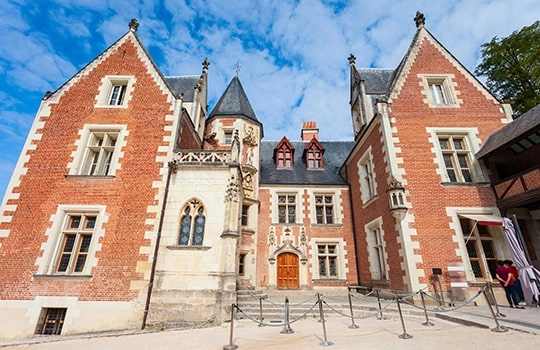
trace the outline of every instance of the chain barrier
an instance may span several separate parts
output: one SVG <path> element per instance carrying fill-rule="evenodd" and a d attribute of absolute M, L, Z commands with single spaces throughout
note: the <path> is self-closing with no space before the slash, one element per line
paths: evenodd
<path fill-rule="evenodd" d="M 276 306 L 283 306 L 283 304 L 268 300 L 267 296 L 259 297 L 260 312 L 259 319 L 250 315 L 242 310 L 234 303 L 231 308 L 231 329 L 229 343 L 222 348 L 226 350 L 238 349 L 237 345 L 233 344 L 234 311 L 236 310 L 247 319 L 256 323 L 260 326 L 280 327 L 284 327 L 280 333 L 290 334 L 295 332 L 290 328 L 290 324 L 306 318 L 309 313 L 313 312 L 315 307 L 319 306 L 320 321 L 322 322 L 324 339 L 319 345 L 326 346 L 334 344 L 327 340 L 326 328 L 323 305 L 333 312 L 344 317 L 350 318 L 352 323 L 348 328 L 360 328 L 355 324 L 354 320 L 376 317 L 379 319 L 384 319 L 382 312 L 395 302 L 397 307 L 402 327 L 403 333 L 398 336 L 402 339 L 409 339 L 414 338 L 406 330 L 401 304 L 405 304 L 412 307 L 423 310 L 425 318 L 424 326 L 432 326 L 435 324 L 429 321 L 428 312 L 449 312 L 458 310 L 473 303 L 482 293 L 485 297 L 496 325 L 497 327 L 490 329 L 495 332 L 505 332 L 508 330 L 498 323 L 497 316 L 505 316 L 499 312 L 497 303 L 495 301 L 496 312 L 494 311 L 489 298 L 490 295 L 494 301 L 495 299 L 491 284 L 488 282 L 473 296 L 467 300 L 458 303 L 454 302 L 448 304 L 453 306 L 446 309 L 436 308 L 427 308 L 425 298 L 429 298 L 440 303 L 440 300 L 431 296 L 425 291 L 427 287 L 415 292 L 404 294 L 399 294 L 376 290 L 372 290 L 366 295 L 357 292 L 356 295 L 349 290 L 347 294 L 349 310 L 349 314 L 336 308 L 326 301 L 332 301 L 343 302 L 342 298 L 324 296 L 320 293 L 316 293 L 313 297 L 295 304 L 290 304 L 288 298 L 285 299 L 285 305 L 284 320 L 280 322 L 265 323 L 263 320 L 262 305 L 263 301 Z M 366 314 L 367 310 L 363 310 L 364 316 L 355 316 L 353 312 L 353 299 L 361 299 L 376 302 L 378 306 L 375 311 Z M 300 306 L 313 301 L 313 299 L 317 299 L 314 303 L 310 304 L 308 308 L 299 316 L 292 320 L 290 320 L 289 306 Z M 422 306 L 415 304 L 407 299 L 413 299 L 419 294 Z M 381 299 L 381 294 L 391 296 L 389 299 Z M 373 293 L 376 297 L 376 301 L 373 300 Z M 381 300 L 385 300 L 384 306 Z"/>

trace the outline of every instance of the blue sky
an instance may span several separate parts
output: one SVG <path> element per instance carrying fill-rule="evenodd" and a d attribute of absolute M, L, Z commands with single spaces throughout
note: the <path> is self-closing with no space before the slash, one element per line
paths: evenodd
<path fill-rule="evenodd" d="M 424 13 L 428 30 L 472 72 L 480 60 L 480 46 L 495 36 L 504 37 L 540 18 L 539 0 L 359 0 L 355 1 L 329 0 L 52 0 L 45 1 L 0 0 L 0 146 L 0 199 L 4 193 L 43 95 L 48 90 L 55 90 L 126 32 L 131 18 L 136 18 L 141 23 L 137 33 L 162 72 L 167 76 L 200 74 L 205 56 L 210 60 L 209 77 L 209 98 L 210 110 L 235 74 L 235 65 L 240 65 L 239 76 L 259 120 L 264 124 L 265 140 L 277 140 L 284 136 L 294 140 L 299 139 L 303 121 L 317 121 L 321 139 L 334 140 L 353 139 L 348 102 L 349 75 L 347 58 L 351 52 L 357 57 L 356 67 L 395 68 L 406 52 L 416 30 L 413 19 L 417 9 Z"/>

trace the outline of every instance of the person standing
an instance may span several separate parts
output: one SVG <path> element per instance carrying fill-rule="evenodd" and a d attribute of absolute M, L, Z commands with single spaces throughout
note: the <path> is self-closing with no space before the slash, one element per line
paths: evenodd
<path fill-rule="evenodd" d="M 512 273 L 515 279 L 514 282 L 514 287 L 516 291 L 519 301 L 519 305 L 523 305 L 525 302 L 525 300 L 521 283 L 519 278 L 519 274 L 518 269 L 514 266 L 512 261 L 510 260 L 506 260 L 505 259 L 504 264 L 508 266 Z"/>
<path fill-rule="evenodd" d="M 515 279 L 508 265 L 507 265 L 501 260 L 498 261 L 498 266 L 496 270 L 496 276 L 499 281 L 504 288 L 506 297 L 510 307 L 513 308 L 518 308 L 523 309 L 525 308 L 519 305 L 518 297 L 514 286 L 515 282 Z"/>

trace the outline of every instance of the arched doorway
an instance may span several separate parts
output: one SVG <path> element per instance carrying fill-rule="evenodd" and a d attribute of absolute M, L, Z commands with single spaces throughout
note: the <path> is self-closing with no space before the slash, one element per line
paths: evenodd
<path fill-rule="evenodd" d="M 287 253 L 282 253 L 277 256 L 277 289 L 299 289 L 299 259 L 297 255 L 293 253 L 289 253 L 285 252 Z"/>

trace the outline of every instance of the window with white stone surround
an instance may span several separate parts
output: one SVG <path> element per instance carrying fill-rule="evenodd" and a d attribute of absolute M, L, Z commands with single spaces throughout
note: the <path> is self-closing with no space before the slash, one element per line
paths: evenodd
<path fill-rule="evenodd" d="M 357 165 L 358 169 L 360 184 L 361 198 L 363 203 L 367 202 L 371 199 L 376 196 L 376 188 L 374 168 L 373 157 L 371 153 L 371 148 L 369 148 L 360 159 Z"/>
<path fill-rule="evenodd" d="M 37 262 L 38 270 L 36 277 L 49 275 L 54 276 L 90 276 L 92 267 L 97 265 L 96 251 L 100 248 L 100 238 L 105 234 L 101 226 L 107 219 L 104 206 L 86 206 L 68 205 L 59 207 L 58 211 L 52 218 L 53 223 L 46 233 L 48 237 L 47 241 L 42 247 L 44 254 Z"/>
<path fill-rule="evenodd" d="M 70 168 L 69 175 L 90 176 L 114 176 L 117 170 L 120 166 L 119 161 L 122 155 L 120 150 L 125 144 L 126 129 L 124 125 L 85 125 L 84 129 L 80 132 L 81 136 L 77 143 L 77 149 L 72 155 L 74 161 L 67 166 Z"/>
<path fill-rule="evenodd" d="M 365 226 L 365 231 L 368 249 L 368 256 L 370 264 L 370 269 L 372 277 L 372 280 L 379 281 L 384 281 L 388 280 L 388 267 L 386 258 L 385 245 L 382 227 L 382 219 L 376 219 Z"/>
<path fill-rule="evenodd" d="M 131 76 L 105 76 L 102 81 L 97 97 L 96 107 L 103 108 L 126 108 L 131 97 L 135 80 L 135 77 Z"/>
<path fill-rule="evenodd" d="M 474 154 L 480 147 L 478 138 L 476 136 L 477 131 L 476 128 L 428 128 L 427 130 L 431 135 L 430 140 L 434 146 L 433 150 L 436 155 L 435 162 L 438 166 L 438 172 L 441 177 L 441 182 L 455 184 L 483 182 L 487 181 L 480 163 L 475 159 Z"/>
<path fill-rule="evenodd" d="M 419 74 L 419 76 L 422 80 L 423 94 L 427 97 L 424 101 L 428 103 L 429 106 L 434 107 L 459 107 L 460 100 L 458 100 L 454 84 L 452 80 L 454 76 L 451 74 Z"/>

